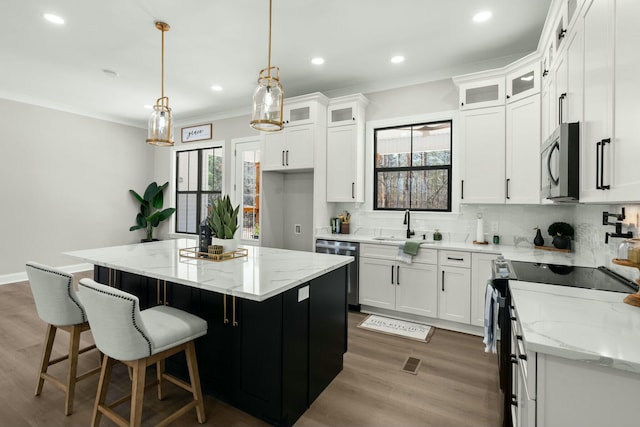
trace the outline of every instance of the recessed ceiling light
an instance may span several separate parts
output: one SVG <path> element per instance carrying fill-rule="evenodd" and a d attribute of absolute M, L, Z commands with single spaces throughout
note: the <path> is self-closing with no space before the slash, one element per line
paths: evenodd
<path fill-rule="evenodd" d="M 320 65 L 324 63 L 326 61 L 322 58 L 320 57 L 316 57 L 311 60 L 311 62 L 315 65 Z"/>
<path fill-rule="evenodd" d="M 52 14 L 46 13 L 42 16 L 48 21 L 55 24 L 61 25 L 65 23 L 64 19 L 62 17 Z"/>
<path fill-rule="evenodd" d="M 396 64 L 404 62 L 405 58 L 404 56 L 399 55 L 391 58 L 391 62 Z"/>
<path fill-rule="evenodd" d="M 473 16 L 473 21 L 478 23 L 487 21 L 488 20 L 492 17 L 492 12 L 490 11 L 482 11 Z"/>
<path fill-rule="evenodd" d="M 211 85 L 211 90 L 216 91 L 221 91 L 224 89 L 221 86 L 217 85 L 213 85 L 212 87 Z"/>

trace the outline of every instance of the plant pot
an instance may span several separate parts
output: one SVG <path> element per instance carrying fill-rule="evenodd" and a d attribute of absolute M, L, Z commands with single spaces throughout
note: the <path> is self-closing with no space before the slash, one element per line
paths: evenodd
<path fill-rule="evenodd" d="M 218 245 L 223 246 L 223 253 L 228 253 L 237 250 L 238 246 L 238 241 L 236 238 L 232 239 L 223 239 L 212 237 L 211 241 L 211 245 Z"/>
<path fill-rule="evenodd" d="M 570 240 L 568 237 L 562 236 L 555 236 L 552 242 L 553 246 L 558 249 L 570 249 Z"/>

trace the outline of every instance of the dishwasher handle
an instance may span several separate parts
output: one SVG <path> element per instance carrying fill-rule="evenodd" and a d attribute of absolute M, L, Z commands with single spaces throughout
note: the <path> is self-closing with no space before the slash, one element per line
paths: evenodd
<path fill-rule="evenodd" d="M 333 245 L 320 243 L 316 243 L 316 249 L 329 249 L 341 251 L 355 251 L 358 249 L 356 246 L 350 245 Z"/>

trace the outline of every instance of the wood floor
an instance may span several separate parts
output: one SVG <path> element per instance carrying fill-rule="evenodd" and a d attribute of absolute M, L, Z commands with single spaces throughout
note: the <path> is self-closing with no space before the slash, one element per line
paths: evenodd
<path fill-rule="evenodd" d="M 499 426 L 501 421 L 497 365 L 497 356 L 485 353 L 481 338 L 440 329 L 436 330 L 428 344 L 365 330 L 355 327 L 366 315 L 359 313 L 349 313 L 349 349 L 344 358 L 344 369 L 297 422 L 297 427 L 345 426 Z M 74 413 L 68 417 L 63 414 L 63 392 L 46 382 L 41 396 L 34 397 L 38 366 L 46 325 L 37 317 L 28 282 L 0 286 L 0 426 L 89 426 L 98 378 L 94 376 L 79 383 L 76 390 Z M 263 426 L 267 424 L 207 395 L 205 403 L 207 426 Z M 146 393 L 142 424 L 151 426 L 189 399 L 187 393 L 168 383 L 166 397 L 162 402 L 156 399 L 154 389 Z M 129 387 L 128 373 L 121 364 L 114 371 L 114 383 L 109 396 L 117 397 Z M 423 361 L 417 375 L 402 372 L 401 368 L 408 355 Z M 94 352 L 80 356 L 79 373 L 98 365 L 98 355 Z M 68 334 L 59 331 L 53 355 L 63 354 L 66 350 Z M 180 426 L 198 426 L 195 411 L 191 411 L 174 424 Z M 91 335 L 84 333 L 83 344 L 91 343 Z M 103 417 L 101 426 L 112 426 L 111 422 Z M 56 366 L 49 370 L 53 373 L 64 371 Z M 121 413 L 126 414 L 129 404 L 123 404 Z M 76 274 L 76 278 L 92 275 L 88 273 Z"/>

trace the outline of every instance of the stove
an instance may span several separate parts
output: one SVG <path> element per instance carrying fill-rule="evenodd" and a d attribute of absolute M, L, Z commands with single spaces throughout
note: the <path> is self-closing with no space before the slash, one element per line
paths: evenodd
<path fill-rule="evenodd" d="M 510 261 L 511 267 L 511 274 L 510 279 L 531 282 L 598 290 L 626 293 L 634 293 L 638 291 L 638 285 L 634 282 L 622 276 L 603 266 L 595 268 L 589 267 L 580 267 L 561 265 L 516 261 Z"/>

